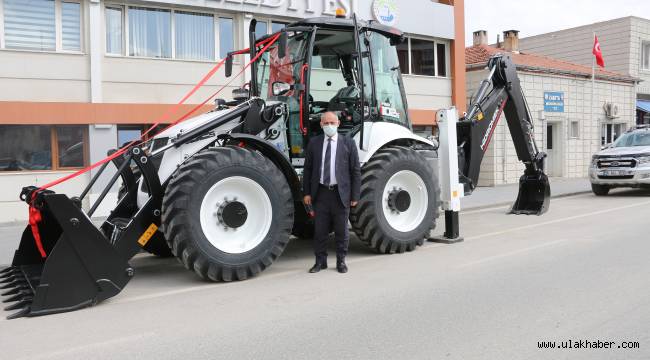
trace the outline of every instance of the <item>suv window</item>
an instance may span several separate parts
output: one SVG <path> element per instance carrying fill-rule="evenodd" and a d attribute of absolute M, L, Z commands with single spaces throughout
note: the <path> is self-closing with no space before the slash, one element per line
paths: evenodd
<path fill-rule="evenodd" d="M 650 132 L 646 131 L 637 131 L 635 132 L 627 133 L 623 135 L 618 139 L 614 142 L 613 147 L 621 147 L 644 146 L 650 146 Z"/>

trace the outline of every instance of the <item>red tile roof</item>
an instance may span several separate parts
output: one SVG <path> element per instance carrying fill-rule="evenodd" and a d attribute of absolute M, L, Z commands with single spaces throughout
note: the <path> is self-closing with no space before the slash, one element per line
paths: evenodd
<path fill-rule="evenodd" d="M 467 71 L 479 70 L 485 67 L 488 60 L 491 56 L 501 53 L 511 55 L 512 60 L 517 66 L 518 70 L 530 72 L 576 76 L 590 78 L 592 71 L 591 67 L 585 66 L 556 59 L 544 56 L 521 52 L 509 52 L 502 48 L 498 48 L 487 45 L 474 45 L 465 49 L 465 59 Z M 630 76 L 614 72 L 603 70 L 597 67 L 596 70 L 596 79 L 624 82 L 632 82 L 640 80 Z"/>

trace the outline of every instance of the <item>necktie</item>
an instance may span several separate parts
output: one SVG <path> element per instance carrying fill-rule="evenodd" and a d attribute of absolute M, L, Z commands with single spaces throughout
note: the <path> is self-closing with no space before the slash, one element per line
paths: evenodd
<path fill-rule="evenodd" d="M 324 185 L 330 185 L 331 180 L 330 177 L 330 173 L 331 151 L 331 143 L 332 139 L 328 137 L 328 141 L 326 149 L 323 167 L 323 181 Z"/>

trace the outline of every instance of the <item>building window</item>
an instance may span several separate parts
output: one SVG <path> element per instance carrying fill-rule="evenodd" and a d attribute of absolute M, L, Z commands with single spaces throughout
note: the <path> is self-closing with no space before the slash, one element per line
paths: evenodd
<path fill-rule="evenodd" d="M 143 126 L 137 125 L 117 125 L 117 143 L 120 148 L 124 146 L 133 141 L 139 140 L 143 132 Z"/>
<path fill-rule="evenodd" d="M 106 31 L 106 52 L 109 54 L 113 54 L 122 55 L 123 33 L 123 14 L 122 8 L 116 7 L 106 7 L 105 11 Z"/>
<path fill-rule="evenodd" d="M 437 76 L 446 77 L 447 75 L 446 66 L 446 48 L 445 44 L 441 43 L 436 43 L 436 47 L 437 51 L 436 55 L 437 71 Z"/>
<path fill-rule="evenodd" d="M 128 15 L 129 19 L 129 52 L 130 56 L 137 56 L 161 58 L 171 58 L 171 10 L 155 9 L 136 7 L 129 7 Z"/>
<path fill-rule="evenodd" d="M 62 50 L 79 51 L 81 50 L 81 23 L 80 19 L 81 7 L 80 3 L 70 2 L 62 2 L 61 12 L 62 32 Z"/>
<path fill-rule="evenodd" d="M 67 1 L 59 0 L 0 0 L 0 11 L 3 15 L 2 19 L 4 24 L 3 31 L 3 47 L 7 49 L 45 51 L 81 51 L 81 1 L 71 0 Z"/>
<path fill-rule="evenodd" d="M 214 59 L 214 48 L 215 44 L 214 37 L 214 19 L 212 15 L 176 11 L 174 14 L 175 22 L 175 54 L 177 59 L 186 59 L 209 60 Z"/>
<path fill-rule="evenodd" d="M 0 171 L 58 170 L 63 169 L 79 168 L 87 165 L 87 157 L 86 146 L 88 137 L 86 126 L 54 126 L 32 125 L 0 125 Z"/>
<path fill-rule="evenodd" d="M 405 42 L 396 46 L 400 65 L 400 69 L 403 74 L 409 74 L 431 76 L 448 77 L 447 63 L 448 43 L 436 41 L 411 38 L 407 38 Z"/>
<path fill-rule="evenodd" d="M 106 37 L 106 53 L 113 55 L 124 55 L 123 46 L 128 50 L 126 56 L 149 57 L 154 58 L 211 61 L 216 57 L 225 58 L 229 52 L 234 51 L 235 37 L 233 19 L 228 17 L 219 17 L 215 14 L 184 11 L 169 9 L 138 7 L 134 6 L 124 7 L 117 5 L 107 5 L 105 9 Z"/>
<path fill-rule="evenodd" d="M 601 145 L 609 144 L 613 142 L 621 135 L 626 131 L 626 123 L 608 123 L 606 124 L 602 124 L 601 133 Z"/>
<path fill-rule="evenodd" d="M 643 41 L 642 44 L 641 49 L 642 53 L 641 60 L 641 68 L 644 70 L 649 70 L 650 72 L 650 42 Z"/>
<path fill-rule="evenodd" d="M 268 25 L 267 21 L 258 21 L 255 28 L 255 38 L 258 39 L 268 34 Z"/>
<path fill-rule="evenodd" d="M 85 166 L 84 151 L 85 142 L 84 141 L 85 127 L 79 126 L 62 126 L 60 127 L 55 127 L 55 139 L 58 161 L 58 168 L 77 168 Z"/>
<path fill-rule="evenodd" d="M 219 39 L 220 57 L 221 59 L 226 58 L 228 53 L 234 50 L 234 26 L 232 18 L 228 18 L 221 17 L 219 20 Z"/>
<path fill-rule="evenodd" d="M 432 126 L 413 125 L 413 133 L 417 135 L 422 137 L 427 138 L 433 137 L 434 133 L 433 132 L 433 126 Z"/>
<path fill-rule="evenodd" d="M 56 45 L 55 2 L 52 0 L 34 0 L 30 1 L 20 0 L 4 0 L 3 4 L 4 18 L 4 27 L 5 47 L 9 49 L 20 49 L 50 51 L 56 51 Z"/>
<path fill-rule="evenodd" d="M 407 38 L 403 43 L 396 45 L 397 52 L 400 65 L 400 69 L 403 74 L 410 74 L 409 67 L 409 42 Z"/>
<path fill-rule="evenodd" d="M 435 76 L 435 42 L 417 39 L 410 39 L 410 43 L 411 49 L 410 53 L 411 59 L 411 73 L 417 75 L 424 75 Z"/>
<path fill-rule="evenodd" d="M 570 121 L 569 128 L 569 138 L 576 139 L 580 138 L 579 137 L 579 122 L 577 121 Z"/>
<path fill-rule="evenodd" d="M 281 22 L 272 22 L 271 25 L 271 33 L 275 33 L 278 32 L 288 25 L 287 23 Z"/>

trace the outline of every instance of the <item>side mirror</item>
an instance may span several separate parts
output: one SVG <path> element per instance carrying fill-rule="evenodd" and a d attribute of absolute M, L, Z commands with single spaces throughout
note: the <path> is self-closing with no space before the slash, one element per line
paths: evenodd
<path fill-rule="evenodd" d="M 283 59 L 286 55 L 287 51 L 287 33 L 284 31 L 282 31 L 278 40 L 278 57 Z"/>
<path fill-rule="evenodd" d="M 604 150 L 611 147 L 612 146 L 611 142 L 610 144 L 608 144 L 601 146 L 601 150 Z"/>
<path fill-rule="evenodd" d="M 272 92 L 274 96 L 279 96 L 284 94 L 291 90 L 292 86 L 285 82 L 277 81 L 272 83 Z"/>
<path fill-rule="evenodd" d="M 225 77 L 230 77 L 232 74 L 233 59 L 233 55 L 229 53 L 227 56 L 225 64 Z"/>

